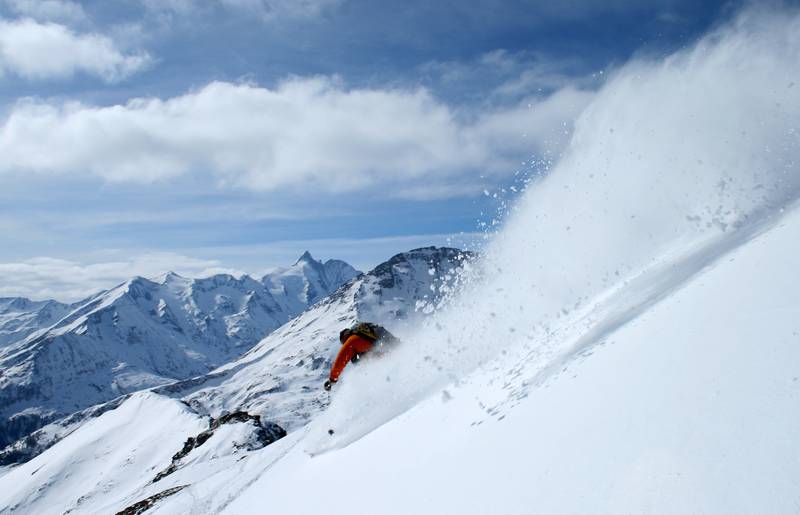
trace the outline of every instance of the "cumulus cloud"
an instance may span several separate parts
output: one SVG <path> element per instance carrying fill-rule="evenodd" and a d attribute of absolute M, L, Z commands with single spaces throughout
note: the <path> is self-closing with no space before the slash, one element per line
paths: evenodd
<path fill-rule="evenodd" d="M 80 4 L 67 0 L 4 0 L 3 4 L 7 6 L 10 11 L 19 16 L 28 17 L 41 21 L 52 21 L 68 23 L 79 23 L 84 22 L 88 19 L 83 8 Z"/>
<path fill-rule="evenodd" d="M 68 78 L 78 73 L 83 73 L 98 77 L 108 82 L 119 81 L 147 67 L 151 62 L 151 58 L 146 53 L 126 54 L 120 51 L 111 39 L 103 35 L 90 33 L 80 35 L 64 25 L 48 22 L 39 22 L 31 18 L 15 20 L 0 20 L 0 72 L 9 72 L 28 79 L 47 79 Z"/>
<path fill-rule="evenodd" d="M 252 85 L 215 82 L 199 90 L 166 100 L 154 98 L 136 99 L 125 104 L 99 108 L 78 103 L 54 103 L 28 99 L 17 104 L 0 127 L 0 172 L 28 171 L 68 174 L 90 173 L 110 181 L 152 182 L 189 173 L 210 173 L 217 182 L 262 191 L 299 187 L 316 191 L 341 192 L 389 186 L 397 195 L 427 185 L 458 184 L 463 189 L 465 177 L 474 177 L 477 170 L 490 175 L 517 171 L 520 159 L 536 151 L 552 150 L 564 141 L 561 136 L 591 97 L 591 93 L 568 87 L 544 99 L 527 99 L 513 106 L 465 118 L 424 90 L 348 89 L 333 77 L 293 78 L 272 89 Z"/>
<path fill-rule="evenodd" d="M 219 273 L 228 273 L 240 276 L 243 272 L 222 267 L 218 261 L 198 259 L 168 252 L 157 252 L 144 254 L 122 260 L 85 264 L 68 260 L 45 257 L 39 257 L 12 263 L 0 263 L 0 297 L 23 297 L 39 300 L 52 298 L 66 302 L 76 301 L 125 281 L 134 276 L 154 277 L 170 270 L 188 277 L 205 277 Z"/>

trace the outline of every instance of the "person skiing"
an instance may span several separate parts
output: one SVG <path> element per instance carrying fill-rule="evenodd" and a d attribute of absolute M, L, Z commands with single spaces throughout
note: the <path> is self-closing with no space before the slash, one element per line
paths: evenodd
<path fill-rule="evenodd" d="M 344 329 L 339 333 L 339 338 L 342 345 L 332 366 L 328 379 L 323 386 L 325 390 L 330 391 L 333 384 L 337 382 L 348 362 L 357 363 L 361 356 L 377 347 L 381 347 L 388 343 L 394 342 L 398 339 L 380 325 L 366 322 L 357 322 L 353 327 Z"/>

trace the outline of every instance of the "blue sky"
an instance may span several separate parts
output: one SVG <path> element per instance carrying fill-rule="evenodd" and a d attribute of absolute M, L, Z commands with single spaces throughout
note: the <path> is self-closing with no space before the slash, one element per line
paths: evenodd
<path fill-rule="evenodd" d="M 480 241 L 481 221 L 489 221 L 499 205 L 493 194 L 517 183 L 541 162 L 556 158 L 569 138 L 572 123 L 608 75 L 631 58 L 661 56 L 691 42 L 736 11 L 737 3 L 684 1 L 489 1 L 392 2 L 351 0 L 92 0 L 0 0 L 0 226 L 5 244 L 0 249 L 0 294 L 72 300 L 136 274 L 153 276 L 169 268 L 191 276 L 223 271 L 257 274 L 290 262 L 308 248 L 317 258 L 342 258 L 365 270 L 401 250 L 432 244 L 472 245 Z"/>

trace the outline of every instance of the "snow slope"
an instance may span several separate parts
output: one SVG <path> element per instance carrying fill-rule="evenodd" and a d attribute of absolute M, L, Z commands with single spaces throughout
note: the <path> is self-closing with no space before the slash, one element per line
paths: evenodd
<path fill-rule="evenodd" d="M 103 507 L 116 492 L 124 492 L 141 483 L 141 478 L 153 476 L 164 467 L 163 457 L 170 455 L 180 448 L 187 434 L 195 434 L 207 428 L 207 421 L 177 401 L 148 393 L 137 393 L 117 409 L 109 412 L 104 416 L 90 421 L 70 436 L 70 445 L 58 446 L 51 449 L 46 460 L 36 458 L 24 467 L 15 468 L 3 477 L 3 513 L 16 513 L 20 504 L 30 513 L 115 513 L 116 509 Z M 32 477 L 45 487 L 32 491 L 25 487 Z M 79 466 L 88 460 L 93 464 L 92 468 Z M 60 486 L 56 489 L 45 486 L 54 483 Z M 97 435 L 109 435 L 99 439 Z"/>
<path fill-rule="evenodd" d="M 88 407 L 134 391 L 203 374 L 242 355 L 264 337 L 359 273 L 342 261 L 317 262 L 307 252 L 292 266 L 267 275 L 260 282 L 247 276 L 239 278 L 224 274 L 202 279 L 189 279 L 170 272 L 152 280 L 136 277 L 113 289 L 99 294 L 70 307 L 51 302 L 26 304 L 30 312 L 18 314 L 16 321 L 28 329 L 18 328 L 14 336 L 19 338 L 0 348 L 0 446 L 6 445 L 53 421 Z M 26 301 L 19 299 L 5 307 L 0 323 L 12 307 Z M 34 319 L 43 323 L 34 331 Z"/>

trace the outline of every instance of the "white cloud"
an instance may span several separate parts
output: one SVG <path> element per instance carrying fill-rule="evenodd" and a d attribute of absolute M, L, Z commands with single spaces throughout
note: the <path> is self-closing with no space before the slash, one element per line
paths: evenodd
<path fill-rule="evenodd" d="M 166 100 L 156 99 L 135 99 L 122 106 L 96 107 L 75 103 L 56 104 L 33 100 L 18 102 L 0 128 L 0 172 L 29 171 L 68 174 L 93 174 L 110 181 L 152 182 L 188 173 L 209 173 L 220 183 L 264 191 L 298 187 L 314 191 L 339 192 L 381 187 L 391 188 L 394 194 L 452 184 L 463 190 L 478 170 L 487 174 L 514 173 L 521 159 L 537 151 L 559 149 L 564 131 L 591 98 L 591 93 L 568 88 L 544 99 L 524 101 L 517 105 L 464 119 L 425 90 L 346 89 L 335 79 L 320 77 L 290 79 L 272 90 L 247 84 L 213 83 L 197 91 Z"/>
<path fill-rule="evenodd" d="M 32 18 L 41 21 L 52 21 L 68 23 L 72 24 L 85 22 L 87 18 L 86 14 L 83 8 L 80 4 L 67 0 L 4 0 L 4 4 L 15 14 L 20 16 Z"/>
<path fill-rule="evenodd" d="M 83 73 L 96 76 L 108 82 L 115 82 L 143 69 L 151 63 L 151 59 L 146 53 L 130 54 L 123 54 L 109 37 L 98 34 L 77 34 L 66 26 L 54 23 L 41 23 L 29 18 L 10 21 L 0 19 L 0 71 L 10 72 L 28 79 L 44 79 L 67 78 L 79 73 Z"/>
<path fill-rule="evenodd" d="M 188 277 L 205 277 L 219 273 L 228 273 L 240 276 L 243 272 L 221 267 L 218 261 L 198 259 L 167 252 L 157 252 L 144 254 L 123 260 L 85 264 L 68 260 L 45 257 L 39 257 L 13 263 L 0 263 L 0 297 L 15 297 L 19 296 L 38 300 L 54 298 L 66 302 L 76 301 L 125 281 L 134 276 L 154 277 L 170 270 Z"/>

